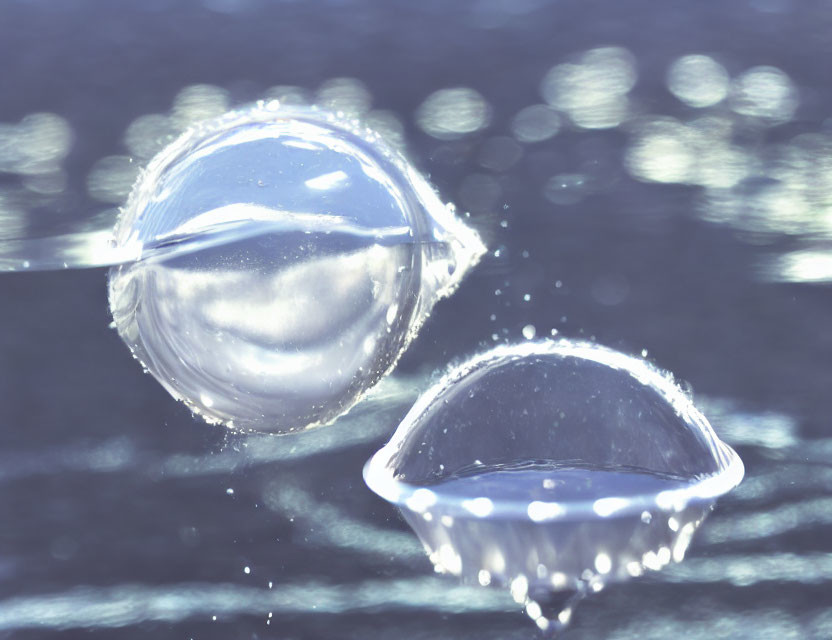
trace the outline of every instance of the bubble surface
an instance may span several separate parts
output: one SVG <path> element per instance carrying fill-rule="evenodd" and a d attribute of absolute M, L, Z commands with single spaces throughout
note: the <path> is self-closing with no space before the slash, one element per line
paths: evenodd
<path fill-rule="evenodd" d="M 625 580 L 682 560 L 695 531 L 719 497 L 741 482 L 744 466 L 734 451 L 717 438 L 707 421 L 669 377 L 643 361 L 593 344 L 560 340 L 499 347 L 452 370 L 416 402 L 391 439 L 365 466 L 364 479 L 372 490 L 396 505 L 424 544 L 437 571 L 455 575 L 470 583 L 507 587 L 541 629 L 556 629 L 568 624 L 575 601 L 613 581 Z"/>
<path fill-rule="evenodd" d="M 371 131 L 315 109 L 285 108 L 275 102 L 231 113 L 192 129 L 154 158 L 134 188 L 115 230 L 115 245 L 119 254 L 134 254 L 136 259 L 110 269 L 109 301 L 118 332 L 146 369 L 172 394 L 208 420 L 242 429 L 287 432 L 333 421 L 390 370 L 438 299 L 452 292 L 485 250 L 476 233 L 464 226 L 411 166 Z"/>

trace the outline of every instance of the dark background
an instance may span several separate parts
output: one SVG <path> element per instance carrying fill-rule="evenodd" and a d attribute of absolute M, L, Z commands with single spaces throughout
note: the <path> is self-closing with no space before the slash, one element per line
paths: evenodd
<path fill-rule="evenodd" d="M 333 77 L 362 82 L 374 108 L 388 111 L 403 125 L 408 155 L 442 192 L 470 214 L 492 251 L 449 300 L 442 301 L 394 374 L 375 395 L 334 426 L 292 438 L 242 437 L 198 422 L 135 364 L 114 331 L 110 331 L 103 270 L 6 274 L 0 276 L 0 638 L 529 638 L 534 628 L 506 593 L 457 586 L 453 579 L 437 576 L 395 511 L 364 488 L 360 467 L 388 436 L 433 373 L 496 342 L 523 340 L 522 327 L 587 339 L 646 357 L 689 383 L 718 432 L 738 449 L 746 464 L 747 480 L 705 523 L 682 566 L 604 590 L 581 605 L 565 638 L 831 638 L 832 627 L 832 429 L 829 425 L 832 267 L 823 263 L 832 238 L 832 71 L 832 3 L 819 0 L 732 2 L 505 1 L 423 2 L 212 0 L 201 2 L 19 1 L 0 1 L 0 124 L 0 227 L 33 237 L 105 223 L 122 194 L 112 173 L 92 180 L 101 157 L 130 155 L 124 134 L 139 115 L 169 113 L 183 87 L 211 84 L 232 105 L 256 99 L 273 85 L 296 85 L 310 95 Z M 540 81 L 549 69 L 603 45 L 630 51 L 638 77 L 620 125 L 584 130 L 562 112 L 558 135 L 534 144 L 509 144 L 512 118 L 522 107 L 541 102 Z M 630 154 L 651 118 L 666 115 L 686 124 L 705 114 L 731 128 L 725 138 L 747 161 L 743 179 L 727 187 L 685 176 L 660 183 L 634 169 Z M 731 98 L 705 110 L 687 107 L 669 91 L 665 74 L 675 59 L 688 54 L 708 54 L 735 80 L 751 67 L 774 65 L 789 79 L 798 108 L 780 119 L 749 116 Z M 417 109 L 431 93 L 447 87 L 471 87 L 490 105 L 489 126 L 453 140 L 437 140 L 420 127 Z M 38 111 L 60 115 L 73 141 L 43 174 L 46 188 L 1 155 L 20 142 L 8 129 Z M 546 186 L 552 176 L 578 176 L 586 181 L 553 197 Z M 692 163 L 710 145 L 683 142 L 687 160 Z M 703 159 L 718 175 L 732 168 Z M 497 162 L 485 160 L 488 147 L 500 149 Z"/>

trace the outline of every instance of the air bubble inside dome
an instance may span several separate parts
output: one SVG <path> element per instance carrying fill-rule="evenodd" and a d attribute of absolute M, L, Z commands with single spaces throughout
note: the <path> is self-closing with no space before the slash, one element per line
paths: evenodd
<path fill-rule="evenodd" d="M 330 422 L 350 407 L 393 366 L 438 299 L 451 293 L 485 250 L 476 233 L 461 223 L 417 171 L 372 132 L 315 109 L 285 108 L 274 102 L 233 113 L 197 126 L 158 155 L 139 179 L 115 229 L 116 248 L 139 258 L 110 269 L 110 304 L 118 332 L 144 366 L 174 395 L 207 420 L 240 428 L 284 433 Z"/>

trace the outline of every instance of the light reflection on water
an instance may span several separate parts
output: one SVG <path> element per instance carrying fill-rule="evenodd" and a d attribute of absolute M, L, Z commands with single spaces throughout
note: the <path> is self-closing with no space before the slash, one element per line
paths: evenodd
<path fill-rule="evenodd" d="M 605 47 L 587 51 L 572 62 L 557 65 L 548 71 L 542 80 L 540 89 L 543 97 L 551 106 L 565 113 L 576 126 L 586 129 L 607 129 L 616 127 L 627 119 L 630 107 L 627 95 L 634 86 L 638 77 L 635 58 L 628 50 L 618 47 Z"/>
<path fill-rule="evenodd" d="M 481 93 L 469 87 L 442 88 L 427 96 L 413 114 L 417 127 L 439 141 L 475 137 L 468 147 L 444 147 L 449 161 L 469 147 L 484 169 L 498 173 L 522 171 L 524 150 L 503 133 L 537 149 L 555 148 L 565 125 L 579 130 L 618 130 L 628 137 L 627 149 L 622 166 L 634 180 L 701 187 L 692 209 L 706 222 L 730 226 L 742 234 L 753 234 L 755 242 L 783 233 L 801 240 L 805 245 L 760 265 L 759 275 L 765 279 L 793 282 L 824 282 L 832 279 L 825 243 L 832 235 L 832 170 L 832 134 L 822 129 L 799 133 L 784 141 L 766 132 L 795 119 L 802 91 L 784 70 L 773 66 L 754 66 L 732 76 L 716 56 L 693 52 L 667 62 L 666 89 L 679 101 L 679 107 L 663 114 L 651 113 L 630 97 L 638 95 L 640 60 L 624 47 L 610 46 L 588 49 L 554 65 L 541 79 L 540 92 L 547 104 L 529 104 L 502 122 L 495 122 L 492 107 Z M 2 237 L 20 237 L 28 229 L 27 215 L 39 198 L 50 198 L 64 192 L 68 180 L 61 164 L 72 145 L 73 133 L 68 123 L 56 114 L 30 114 L 17 123 L 0 127 L 0 170 L 20 175 L 20 189 L 0 192 L 0 214 L 4 219 Z M 98 203 L 121 204 L 138 172 L 148 159 L 192 123 L 225 112 L 234 104 L 230 92 L 219 86 L 201 84 L 186 86 L 173 97 L 171 112 L 141 115 L 127 125 L 123 141 L 129 155 L 107 155 L 92 166 L 86 180 L 89 196 Z M 315 91 L 285 84 L 261 91 L 265 98 L 277 98 L 289 105 L 316 103 L 350 117 L 361 117 L 394 147 L 404 149 L 404 126 L 398 114 L 372 108 L 373 97 L 368 87 L 358 78 L 338 77 L 323 81 Z M 593 171 L 609 172 L 608 168 L 596 167 L 590 162 L 561 168 L 540 181 L 541 195 L 554 207 L 573 206 L 592 194 L 607 191 L 615 184 Z M 488 175 L 461 175 L 458 190 L 464 205 L 475 214 L 493 214 L 507 199 L 501 186 Z M 479 141 L 475 136 L 490 126 L 497 136 Z M 536 150 L 529 163 L 537 162 L 541 152 Z M 497 224 L 484 218 L 483 225 Z"/>

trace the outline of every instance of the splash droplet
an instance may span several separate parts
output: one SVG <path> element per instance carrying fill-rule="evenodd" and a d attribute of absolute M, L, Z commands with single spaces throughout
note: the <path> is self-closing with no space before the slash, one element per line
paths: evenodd
<path fill-rule="evenodd" d="M 364 476 L 369 488 L 397 506 L 426 547 L 437 570 L 452 574 L 474 584 L 505 586 L 541 629 L 555 630 L 568 624 L 577 601 L 612 581 L 622 581 L 682 560 L 693 535 L 717 498 L 741 482 L 744 466 L 734 451 L 718 439 L 705 418 L 670 378 L 644 361 L 593 344 L 564 341 L 531 342 L 497 348 L 454 369 L 417 401 L 389 442 L 365 465 Z M 430 494 L 431 500 L 414 501 L 415 495 Z"/>
<path fill-rule="evenodd" d="M 109 298 L 117 330 L 134 354 L 172 395 L 206 419 L 244 429 L 287 432 L 330 422 L 344 412 L 392 368 L 438 299 L 451 293 L 485 250 L 476 233 L 463 225 L 441 201 L 422 176 L 372 132 L 315 109 L 285 108 L 274 102 L 231 113 L 193 128 L 155 157 L 136 184 L 115 229 L 116 251 L 138 258 L 110 269 Z"/>

